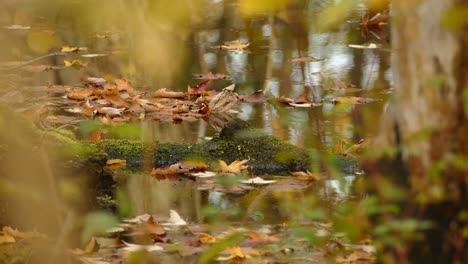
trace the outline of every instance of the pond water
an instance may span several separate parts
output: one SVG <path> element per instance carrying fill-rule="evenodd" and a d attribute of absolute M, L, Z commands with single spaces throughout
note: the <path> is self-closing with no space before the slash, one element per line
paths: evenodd
<path fill-rule="evenodd" d="M 107 55 L 90 58 L 74 56 L 89 64 L 85 69 L 70 68 L 32 73 L 24 71 L 9 72 L 2 77 L 8 87 L 0 96 L 12 91 L 50 83 L 60 85 L 78 85 L 86 77 L 124 77 L 134 83 L 135 88 L 150 91 L 165 87 L 185 91 L 187 85 L 194 86 L 202 81 L 192 79 L 193 74 L 213 72 L 230 75 L 231 80 L 213 80 L 207 88 L 219 90 L 235 82 L 237 94 L 249 94 L 262 89 L 268 96 L 296 98 L 301 95 L 320 105 L 305 108 L 285 106 L 275 102 L 251 103 L 239 103 L 232 116 L 240 118 L 278 138 L 304 148 L 317 150 L 323 154 L 341 142 L 352 144 L 363 138 L 370 142 L 376 131 L 391 89 L 390 51 L 382 49 L 352 49 L 347 44 L 377 44 L 387 46 L 387 40 L 375 34 L 364 34 L 359 17 L 367 10 L 364 5 L 359 5 L 354 15 L 331 30 L 323 31 L 317 17 L 323 6 L 320 1 L 304 1 L 275 16 L 242 17 L 237 1 L 206 1 L 203 20 L 185 32 L 168 29 L 164 34 L 161 29 L 147 30 L 152 22 L 143 21 L 135 32 L 129 32 L 122 22 L 97 29 L 90 26 L 85 18 L 79 24 L 77 17 L 67 17 L 67 11 L 54 10 L 56 17 L 53 25 L 36 17 L 32 30 L 11 30 L 4 28 L 0 35 L 11 54 L 6 55 L 7 60 L 39 57 L 40 47 L 32 43 L 34 36 L 31 32 L 51 32 L 61 40 L 55 42 L 55 48 L 65 44 L 88 47 L 89 53 L 102 53 Z M 242 195 L 226 194 L 219 192 L 197 190 L 197 183 L 190 180 L 173 181 L 152 179 L 147 175 L 131 175 L 128 183 L 124 188 L 133 203 L 133 215 L 148 212 L 165 213 L 174 208 L 185 218 L 200 223 L 214 216 L 229 221 L 243 221 L 269 223 L 300 220 L 303 210 L 322 206 L 327 210 L 346 199 L 360 196 L 352 191 L 354 175 L 342 175 L 338 178 L 311 184 L 285 184 L 288 188 L 276 190 L 275 185 L 249 191 Z M 103 137 L 151 138 L 163 142 L 176 142 L 195 143 L 217 135 L 216 130 L 203 120 L 178 124 L 149 120 L 136 123 L 138 133 L 132 135 L 103 133 Z M 25 97 L 17 101 L 2 97 L 2 102 L 13 105 L 27 104 L 31 107 L 18 107 L 17 111 L 30 111 L 51 100 Z M 376 101 L 360 104 L 333 103 L 333 98 L 350 96 L 376 99 Z M 244 50 L 227 50 L 216 47 L 233 40 L 251 44 Z M 317 57 L 319 61 L 297 62 L 292 59 L 305 56 Z M 60 64 L 64 58 L 57 56 L 45 59 L 45 63 Z M 182 54 L 172 51 L 169 55 L 164 53 L 170 44 Z M 17 18 L 30 12 L 17 8 Z M 80 11 L 91 16 L 97 13 L 86 10 Z M 135 20 L 145 20 L 144 16 L 135 16 Z M 177 69 L 166 72 L 164 67 Z M 154 46 L 152 40 L 157 40 L 159 44 Z"/>

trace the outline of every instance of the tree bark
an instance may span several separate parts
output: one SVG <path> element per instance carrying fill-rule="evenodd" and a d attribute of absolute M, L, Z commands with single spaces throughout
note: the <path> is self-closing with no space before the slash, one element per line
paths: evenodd
<path fill-rule="evenodd" d="M 401 208 L 401 215 L 387 214 L 380 219 L 386 224 L 397 219 L 409 219 L 428 220 L 432 223 L 432 227 L 422 232 L 424 240 L 408 242 L 405 247 L 388 246 L 396 260 L 400 261 L 439 263 L 468 262 L 468 245 L 463 232 L 468 220 L 461 217 L 461 212 L 467 210 L 468 198 L 468 178 L 466 160 L 468 156 L 468 127 L 466 107 L 467 103 L 466 91 L 468 71 L 467 56 L 468 33 L 466 24 L 459 30 L 451 30 L 440 24 L 447 12 L 457 7 L 456 0 L 437 0 L 417 1 L 395 0 L 392 5 L 393 18 L 392 33 L 392 43 L 393 53 L 392 62 L 395 91 L 394 97 L 382 122 L 380 133 L 376 140 L 377 147 L 387 150 L 391 147 L 393 155 L 383 155 L 376 160 L 366 161 L 366 167 L 373 179 L 373 189 L 378 191 L 383 180 L 394 183 L 395 187 L 404 189 L 408 193 L 404 201 L 396 202 Z M 381 201 L 391 202 L 381 194 Z"/>

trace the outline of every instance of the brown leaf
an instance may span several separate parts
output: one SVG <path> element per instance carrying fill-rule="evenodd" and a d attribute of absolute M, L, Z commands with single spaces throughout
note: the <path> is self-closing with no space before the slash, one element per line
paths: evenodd
<path fill-rule="evenodd" d="M 251 44 L 249 43 L 243 43 L 239 41 L 235 41 L 235 42 L 226 43 L 220 46 L 216 46 L 219 48 L 230 50 L 242 50 L 246 48 Z"/>
<path fill-rule="evenodd" d="M 251 231 L 247 234 L 250 238 L 250 242 L 257 243 L 275 243 L 280 241 L 280 239 L 276 237 L 267 235 L 265 234 L 252 231 Z"/>
<path fill-rule="evenodd" d="M 373 262 L 375 259 L 376 258 L 372 255 L 368 253 L 359 251 L 355 251 L 348 255 L 335 257 L 337 258 L 334 260 L 338 263 L 349 263 L 359 261 L 369 262 Z"/>
<path fill-rule="evenodd" d="M 359 97 L 352 96 L 348 97 L 339 97 L 333 98 L 329 101 L 336 104 L 337 103 L 341 103 L 358 104 L 362 104 L 371 102 L 380 100 L 378 99 L 369 98 L 363 97 Z"/>
<path fill-rule="evenodd" d="M 4 235 L 0 235 L 0 245 L 3 244 L 15 243 L 16 241 L 16 239 L 12 236 L 8 234 L 2 234 Z"/>
<path fill-rule="evenodd" d="M 162 88 L 154 92 L 153 96 L 155 97 L 170 98 L 182 98 L 186 97 L 186 93 L 185 92 L 181 92 L 169 91 L 165 88 Z"/>
<path fill-rule="evenodd" d="M 210 111 L 210 113 L 222 113 L 226 112 L 232 108 L 237 102 L 238 101 L 238 97 L 237 93 L 234 93 L 233 91 L 235 87 L 235 83 L 225 88 L 211 100 L 208 106 Z"/>
<path fill-rule="evenodd" d="M 204 74 L 193 74 L 193 78 L 195 79 L 210 80 L 216 80 L 220 79 L 227 80 L 229 79 L 229 76 L 224 74 L 214 73 L 208 72 L 210 73 Z"/>
<path fill-rule="evenodd" d="M 189 172 L 189 168 L 185 167 L 182 163 L 178 162 L 170 165 L 165 166 L 155 169 L 153 167 L 151 174 L 152 175 L 156 177 L 159 176 L 164 176 L 182 174 L 187 173 Z"/>
<path fill-rule="evenodd" d="M 262 103 L 266 101 L 267 101 L 267 99 L 263 91 L 264 90 L 259 90 L 249 95 L 244 97 L 243 100 L 243 101 L 253 103 Z"/>
<path fill-rule="evenodd" d="M 188 93 L 193 95 L 198 94 L 203 94 L 207 85 L 210 80 L 206 80 L 193 87 L 192 89 L 190 85 L 188 87 Z"/>
<path fill-rule="evenodd" d="M 88 77 L 85 82 L 85 86 L 92 85 L 90 86 L 95 86 L 97 87 L 102 86 L 108 82 L 105 79 L 101 78 L 92 77 Z"/>
<path fill-rule="evenodd" d="M 8 226 L 4 226 L 2 230 L 4 234 L 7 234 L 12 236 L 16 238 L 22 239 L 39 238 L 45 238 L 46 236 L 47 235 L 36 232 L 21 232 Z"/>
<path fill-rule="evenodd" d="M 91 95 L 93 91 L 91 89 L 81 88 L 74 88 L 70 89 L 67 95 L 67 96 L 69 99 L 78 100 L 87 100 L 90 95 Z"/>
<path fill-rule="evenodd" d="M 317 181 L 321 179 L 322 177 L 318 175 L 312 174 L 312 173 L 308 171 L 304 172 L 302 171 L 298 171 L 296 172 L 291 172 L 291 174 L 295 176 L 297 179 L 305 181 Z"/>
<path fill-rule="evenodd" d="M 306 56 L 304 57 L 300 57 L 294 58 L 290 61 L 295 62 L 313 62 L 322 61 L 325 59 L 320 59 L 310 56 Z"/>

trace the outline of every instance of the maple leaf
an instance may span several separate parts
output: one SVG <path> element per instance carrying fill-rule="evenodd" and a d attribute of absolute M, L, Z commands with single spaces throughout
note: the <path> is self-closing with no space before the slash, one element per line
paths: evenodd
<path fill-rule="evenodd" d="M 232 162 L 232 163 L 228 165 L 222 160 L 218 160 L 221 170 L 224 173 L 231 173 L 238 174 L 242 171 L 247 169 L 248 167 L 248 165 L 243 165 L 246 163 L 251 159 L 246 159 L 244 160 L 236 160 Z"/>

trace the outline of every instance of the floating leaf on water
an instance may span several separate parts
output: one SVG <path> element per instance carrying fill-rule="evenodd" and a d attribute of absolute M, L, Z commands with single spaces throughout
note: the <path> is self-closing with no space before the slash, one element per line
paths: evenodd
<path fill-rule="evenodd" d="M 215 47 L 220 48 L 228 50 L 242 50 L 246 48 L 251 44 L 247 42 L 245 43 L 243 43 L 239 41 L 235 41 L 233 42 L 225 43 L 225 44 L 218 46 Z"/>
<path fill-rule="evenodd" d="M 322 77 L 326 77 L 331 76 L 336 74 L 336 72 L 328 70 L 323 71 L 315 72 L 311 73 L 311 75 L 317 75 Z"/>
<path fill-rule="evenodd" d="M 242 99 L 243 101 L 251 103 L 262 103 L 266 101 L 267 101 L 267 99 L 265 95 L 263 90 L 258 90 L 253 93 L 247 96 L 244 96 Z"/>
<path fill-rule="evenodd" d="M 162 88 L 154 92 L 153 96 L 155 97 L 170 98 L 182 98 L 186 97 L 187 94 L 184 92 L 178 92 L 167 90 L 167 88 Z"/>
<path fill-rule="evenodd" d="M 305 56 L 303 57 L 292 58 L 291 61 L 293 62 L 316 62 L 325 60 L 326 59 L 311 57 L 313 56 Z"/>
<path fill-rule="evenodd" d="M 244 170 L 248 169 L 248 165 L 243 165 L 246 163 L 251 159 L 246 159 L 244 160 L 236 160 L 232 162 L 232 163 L 228 165 L 222 160 L 220 160 L 218 161 L 222 172 L 225 173 L 232 173 L 237 174 Z"/>
<path fill-rule="evenodd" d="M 352 44 L 348 44 L 348 47 L 352 48 L 361 49 L 376 49 L 381 47 L 381 45 L 378 45 L 374 43 L 370 43 L 367 45 L 362 45 Z"/>
<path fill-rule="evenodd" d="M 335 103 L 343 103 L 358 104 L 362 104 L 377 101 L 381 100 L 380 99 L 376 99 L 364 97 L 359 97 L 352 96 L 348 97 L 336 97 L 331 99 L 330 102 Z"/>
<path fill-rule="evenodd" d="M 211 100 L 208 106 L 209 108 L 209 112 L 212 113 L 222 113 L 226 112 L 232 108 L 237 102 L 238 101 L 238 97 L 237 93 L 234 93 L 233 91 L 235 87 L 235 83 L 225 88 L 212 99 Z"/>
<path fill-rule="evenodd" d="M 29 26 L 19 25 L 13 24 L 15 25 L 4 26 L 3 28 L 11 30 L 29 30 L 32 28 Z"/>
<path fill-rule="evenodd" d="M 156 244 L 152 245 L 140 245 L 136 244 L 128 243 L 122 240 L 122 241 L 126 246 L 122 248 L 122 250 L 130 252 L 144 251 L 151 252 L 157 251 L 161 251 L 164 249 Z"/>
<path fill-rule="evenodd" d="M 171 226 L 176 226 L 187 225 L 186 221 L 183 220 L 177 212 L 178 211 L 173 210 L 170 210 L 170 216 L 166 223 L 162 224 L 164 225 Z"/>
<path fill-rule="evenodd" d="M 61 52 L 66 53 L 72 52 L 85 51 L 87 50 L 87 47 L 80 47 L 66 46 L 62 46 L 60 50 Z"/>
<path fill-rule="evenodd" d="M 205 89 L 207 85 L 210 80 L 205 80 L 194 87 L 192 88 L 189 84 L 187 89 L 189 94 L 201 94 L 205 92 Z"/>
<path fill-rule="evenodd" d="M 211 178 L 216 176 L 217 174 L 216 172 L 210 171 L 204 171 L 206 172 L 201 172 L 191 173 L 192 176 L 200 178 Z"/>
<path fill-rule="evenodd" d="M 277 182 L 275 181 L 277 180 L 265 180 L 259 177 L 256 177 L 251 179 L 240 181 L 243 183 L 247 184 L 262 185 L 266 185 Z"/>
<path fill-rule="evenodd" d="M 100 53 L 102 54 L 97 53 L 95 54 L 84 54 L 80 56 L 82 57 L 89 58 L 100 57 L 109 56 L 109 54 Z"/>
<path fill-rule="evenodd" d="M 193 78 L 195 79 L 208 80 L 216 80 L 220 79 L 227 80 L 231 78 L 229 76 L 224 74 L 214 73 L 208 72 L 210 73 L 204 74 L 193 74 Z"/>
<path fill-rule="evenodd" d="M 318 181 L 323 178 L 322 177 L 318 175 L 312 174 L 312 173 L 308 171 L 304 172 L 302 171 L 299 171 L 295 172 L 291 172 L 291 174 L 295 176 L 298 179 L 304 181 Z"/>

